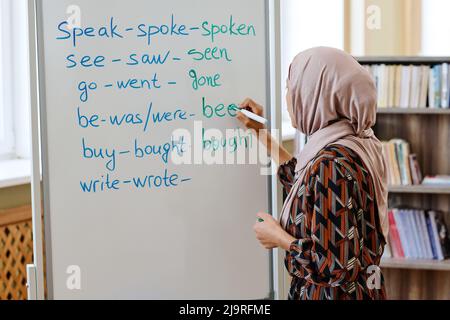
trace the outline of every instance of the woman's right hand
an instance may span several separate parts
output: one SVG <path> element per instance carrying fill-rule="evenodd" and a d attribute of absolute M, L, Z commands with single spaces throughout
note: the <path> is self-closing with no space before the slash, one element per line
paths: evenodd
<path fill-rule="evenodd" d="M 273 138 L 264 125 L 245 116 L 242 112 L 238 112 L 236 117 L 246 128 L 255 130 L 258 139 L 266 148 L 268 153 L 272 158 L 278 165 L 292 159 L 292 155 L 286 150 L 278 144 L 277 140 Z M 259 116 L 263 116 L 263 107 L 251 99 L 247 97 L 240 105 L 241 108 L 250 111 Z"/>
<path fill-rule="evenodd" d="M 265 125 L 262 124 L 249 118 L 242 113 L 243 112 L 238 112 L 236 116 L 236 117 L 247 129 L 251 129 L 255 130 L 258 134 L 260 130 L 266 129 Z M 242 109 L 246 109 L 251 112 L 259 116 L 263 116 L 263 107 L 251 99 L 247 98 L 240 104 L 240 108 Z"/>

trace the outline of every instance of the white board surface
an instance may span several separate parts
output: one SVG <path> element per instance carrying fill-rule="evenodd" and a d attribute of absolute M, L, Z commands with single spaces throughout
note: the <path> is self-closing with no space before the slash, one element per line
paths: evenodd
<path fill-rule="evenodd" d="M 256 212 L 269 210 L 269 179 L 261 173 L 259 164 L 236 165 L 175 164 L 170 155 L 166 158 L 156 151 L 167 147 L 185 156 L 191 148 L 178 140 L 185 135 L 174 135 L 175 129 L 186 129 L 195 142 L 195 133 L 214 128 L 225 134 L 226 129 L 234 130 L 224 149 L 219 147 L 217 151 L 225 154 L 256 147 L 256 140 L 241 129 L 228 106 L 250 96 L 265 105 L 269 104 L 266 1 L 257 0 L 240 1 L 182 0 L 150 1 L 146 0 L 39 0 L 38 5 L 38 30 L 40 94 L 45 204 L 46 255 L 49 296 L 56 299 L 135 298 L 166 299 L 265 299 L 271 291 L 269 253 L 258 245 L 252 230 Z M 208 155 L 210 143 L 201 144 L 201 154 Z M 209 77 L 204 85 L 200 76 Z"/>

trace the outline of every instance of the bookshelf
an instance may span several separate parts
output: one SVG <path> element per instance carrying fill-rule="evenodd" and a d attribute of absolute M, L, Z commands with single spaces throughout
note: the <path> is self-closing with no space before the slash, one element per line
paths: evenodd
<path fill-rule="evenodd" d="M 399 115 L 403 114 L 408 115 L 408 114 L 427 115 L 450 115 L 450 109 L 444 109 L 416 108 L 408 108 L 392 107 L 390 108 L 381 108 L 376 112 L 379 114 L 399 114 Z"/>
<path fill-rule="evenodd" d="M 361 64 L 385 64 L 392 65 L 397 64 L 428 65 L 433 65 L 441 63 L 446 63 L 444 62 L 450 63 L 450 57 L 438 56 L 434 57 L 407 56 L 367 56 L 365 57 L 356 57 L 357 61 Z"/>
<path fill-rule="evenodd" d="M 392 106 L 385 108 L 378 108 L 377 124 L 374 129 L 378 138 L 384 142 L 398 137 L 409 142 L 412 152 L 417 154 L 420 166 L 424 175 L 450 174 L 450 109 L 428 108 L 403 108 Z M 381 264 L 387 287 L 389 299 L 450 299 L 450 260 L 439 261 L 435 260 L 422 260 L 387 258 L 383 258 Z M 447 226 L 450 226 L 450 187 L 414 185 L 415 186 L 389 186 L 389 204 L 391 208 L 402 207 L 409 207 L 425 209 L 439 210 L 447 213 L 445 218 Z M 431 66 L 444 63 L 450 63 L 450 57 L 360 57 L 356 59 L 363 65 L 383 64 L 388 65 L 427 65 Z"/>
<path fill-rule="evenodd" d="M 450 188 L 443 187 L 427 186 L 418 185 L 415 185 L 411 186 L 390 186 L 389 188 L 389 192 L 393 194 L 399 194 L 403 193 L 408 194 L 446 194 L 450 195 Z"/>
<path fill-rule="evenodd" d="M 419 260 L 388 258 L 383 258 L 381 263 L 381 267 L 384 268 L 405 269 L 418 270 L 423 270 L 444 271 L 450 271 L 450 260 L 439 261 L 429 260 Z"/>

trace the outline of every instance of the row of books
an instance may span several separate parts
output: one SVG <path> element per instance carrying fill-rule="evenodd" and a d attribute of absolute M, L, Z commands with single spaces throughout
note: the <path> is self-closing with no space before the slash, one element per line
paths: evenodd
<path fill-rule="evenodd" d="M 383 153 L 387 163 L 388 169 L 388 181 L 389 185 L 397 186 L 398 185 L 418 185 L 422 183 L 422 173 L 417 158 L 417 154 L 411 154 L 409 145 L 405 140 L 399 139 L 394 139 L 387 142 L 382 142 L 383 148 Z"/>
<path fill-rule="evenodd" d="M 450 107 L 450 65 L 446 63 L 433 66 L 423 65 L 387 65 L 383 64 L 373 65 L 365 65 L 365 67 L 372 75 L 377 86 L 378 100 L 378 108 L 392 107 L 409 108 L 442 108 L 446 109 Z"/>
<path fill-rule="evenodd" d="M 438 175 L 434 176 L 426 176 L 423 181 L 422 184 L 427 186 L 444 187 L 449 187 L 450 185 L 450 176 L 446 175 Z"/>
<path fill-rule="evenodd" d="M 429 83 L 429 108 L 443 108 L 448 109 L 450 105 L 450 90 L 449 86 L 450 82 L 449 71 L 450 73 L 449 64 L 446 63 L 442 64 L 433 66 L 430 70 Z"/>
<path fill-rule="evenodd" d="M 450 240 L 447 227 L 444 220 L 442 212 L 418 210 L 414 209 L 390 209 L 388 214 L 390 231 L 384 257 L 402 258 L 411 259 L 422 259 L 443 260 L 450 257 Z"/>

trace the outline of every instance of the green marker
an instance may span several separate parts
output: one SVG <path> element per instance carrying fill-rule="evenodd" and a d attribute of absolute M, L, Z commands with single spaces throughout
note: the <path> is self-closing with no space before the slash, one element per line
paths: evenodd
<path fill-rule="evenodd" d="M 260 223 L 265 221 L 261 218 L 258 218 L 258 222 L 260 222 Z"/>

